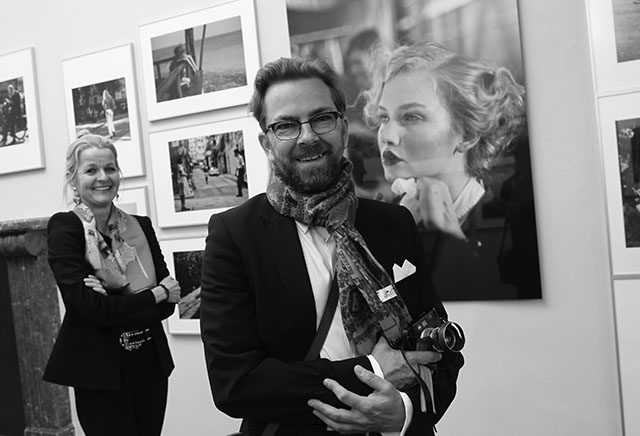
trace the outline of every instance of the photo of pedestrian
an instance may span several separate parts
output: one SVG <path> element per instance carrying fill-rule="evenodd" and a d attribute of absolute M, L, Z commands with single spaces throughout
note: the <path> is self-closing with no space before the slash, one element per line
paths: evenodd
<path fill-rule="evenodd" d="M 0 82 L 0 147 L 13 145 L 25 142 L 28 138 L 27 121 L 25 110 L 23 83 L 22 77 Z"/>
<path fill-rule="evenodd" d="M 102 106 L 104 111 L 108 133 L 108 138 L 112 139 L 116 137 L 115 131 L 114 120 L 114 116 L 116 108 L 115 101 L 107 89 L 104 89 L 102 97 Z"/>
<path fill-rule="evenodd" d="M 235 172 L 236 180 L 237 192 L 236 197 L 243 197 L 243 188 L 246 183 L 245 179 L 246 173 L 246 168 L 244 158 L 242 154 L 239 149 L 234 149 L 234 155 L 236 159 L 236 168 Z"/>
<path fill-rule="evenodd" d="M 156 101 L 160 102 L 194 96 L 248 85 L 247 78 L 240 16 L 193 27 L 151 38 L 152 55 L 155 78 Z"/>
<path fill-rule="evenodd" d="M 91 132 L 111 139 L 114 143 L 131 141 L 130 123 L 127 96 L 127 90 L 124 77 L 79 87 L 72 88 L 72 94 L 75 126 L 76 132 L 87 130 Z"/>
<path fill-rule="evenodd" d="M 358 196 L 404 205 L 410 210 L 419 226 L 428 257 L 434 265 L 434 278 L 444 300 L 499 300 L 541 298 L 541 291 L 533 187 L 531 172 L 523 65 L 518 24 L 518 6 L 515 0 L 472 0 L 462 5 L 420 0 L 412 2 L 373 0 L 337 0 L 313 7 L 297 2 L 288 2 L 287 11 L 292 56 L 327 58 L 343 77 L 349 101 L 346 113 L 351 128 L 345 155 L 354 163 L 353 177 Z M 481 106 L 483 101 L 493 101 L 495 110 L 489 114 Z M 487 125 L 472 121 L 477 116 Z M 506 101 L 500 102 L 498 96 L 504 93 Z"/>
<path fill-rule="evenodd" d="M 247 186 L 246 181 L 246 165 L 243 154 L 244 150 L 243 131 L 231 131 L 212 135 L 194 137 L 172 141 L 168 143 L 174 199 L 174 210 L 179 213 L 189 211 L 207 210 L 238 205 L 248 197 L 248 193 L 242 189 Z"/>

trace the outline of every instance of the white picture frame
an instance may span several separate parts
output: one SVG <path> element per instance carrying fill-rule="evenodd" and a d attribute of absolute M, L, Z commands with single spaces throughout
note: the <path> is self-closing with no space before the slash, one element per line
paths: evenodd
<path fill-rule="evenodd" d="M 148 211 L 147 189 L 144 185 L 140 187 L 136 187 L 125 189 L 120 189 L 118 195 L 114 201 L 114 204 L 119 208 L 129 214 L 144 216 L 149 216 Z"/>
<path fill-rule="evenodd" d="M 168 333 L 173 334 L 200 334 L 199 317 L 201 271 L 202 265 L 202 257 L 205 247 L 205 237 L 184 239 L 159 241 L 163 255 L 171 276 L 179 281 L 181 288 L 181 299 L 174 312 L 167 320 Z"/>
<path fill-rule="evenodd" d="M 637 30 L 637 20 L 629 16 L 634 14 L 640 19 L 640 6 L 631 1 L 617 0 L 589 0 L 588 6 L 592 51 L 596 86 L 599 96 L 640 89 L 640 50 L 634 50 L 632 54 L 628 54 L 629 50 L 625 50 L 624 45 L 628 44 L 632 46 L 640 47 L 640 34 Z"/>
<path fill-rule="evenodd" d="M 93 133 L 109 136 L 106 115 L 102 103 L 102 94 L 111 88 L 116 105 L 114 121 L 116 135 L 112 140 L 118 152 L 118 159 L 124 178 L 143 176 L 145 172 L 140 130 L 137 96 L 137 90 L 134 73 L 133 50 L 131 43 L 120 46 L 64 60 L 62 62 L 69 141 L 74 141 L 81 130 L 87 130 Z"/>
<path fill-rule="evenodd" d="M 255 15 L 253 0 L 234 0 L 219 5 L 144 25 L 139 27 L 143 79 L 148 117 L 151 121 L 246 104 L 250 98 L 255 74 L 260 65 Z M 183 46 L 194 65 L 189 62 L 173 62 L 174 52 L 179 45 Z M 193 38 L 186 37 L 190 31 Z"/>
<path fill-rule="evenodd" d="M 640 353 L 640 331 L 637 327 L 637 309 L 640 302 L 640 280 L 636 279 L 614 280 L 614 294 L 615 316 L 620 384 L 624 435 L 633 435 L 640 434 L 640 417 L 636 412 L 640 404 Z"/>
<path fill-rule="evenodd" d="M 43 145 L 40 122 L 39 98 L 36 80 L 35 53 L 33 47 L 25 49 L 6 54 L 0 56 L 0 102 L 4 101 L 8 96 L 9 85 L 21 95 L 21 116 L 15 131 L 16 137 L 9 140 L 9 136 L 5 130 L 4 122 L 0 133 L 0 175 L 44 168 L 45 164 Z"/>
<path fill-rule="evenodd" d="M 259 125 L 255 119 L 248 117 L 150 133 L 150 144 L 153 168 L 154 191 L 158 223 L 159 227 L 206 225 L 211 215 L 238 205 L 259 193 L 265 192 L 269 169 L 266 157 L 258 141 Z M 247 188 L 241 187 L 242 196 L 237 198 L 238 182 L 235 170 L 238 165 L 234 153 L 236 147 L 244 151 L 245 171 Z M 214 167 L 218 169 L 218 174 L 210 173 Z"/>
<path fill-rule="evenodd" d="M 614 277 L 640 273 L 640 237 L 636 237 L 636 227 L 640 232 L 640 206 L 636 206 L 636 201 L 640 202 L 640 192 L 635 193 L 640 187 L 640 166 L 636 160 L 640 158 L 638 155 L 633 156 L 631 142 L 634 128 L 638 130 L 634 135 L 640 135 L 640 92 L 632 93 L 599 98 L 599 110 L 600 128 L 606 191 L 609 234 L 612 264 L 612 270 Z"/>

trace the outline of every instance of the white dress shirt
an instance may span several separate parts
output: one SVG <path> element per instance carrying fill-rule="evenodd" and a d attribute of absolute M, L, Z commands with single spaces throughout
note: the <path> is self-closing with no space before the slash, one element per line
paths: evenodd
<path fill-rule="evenodd" d="M 334 266 L 336 258 L 336 247 L 335 240 L 324 227 L 310 226 L 296 221 L 296 226 L 313 291 L 316 309 L 316 328 L 318 327 L 324 311 L 334 274 Z M 335 311 L 326 339 L 320 351 L 320 357 L 334 361 L 355 357 L 343 326 L 341 312 L 339 305 Z M 384 436 L 403 436 L 412 420 L 413 406 L 407 394 L 400 392 L 405 408 L 405 421 L 401 432 L 387 432 L 381 434 Z M 369 359 L 376 375 L 385 378 L 378 362 L 373 356 L 369 355 Z"/>

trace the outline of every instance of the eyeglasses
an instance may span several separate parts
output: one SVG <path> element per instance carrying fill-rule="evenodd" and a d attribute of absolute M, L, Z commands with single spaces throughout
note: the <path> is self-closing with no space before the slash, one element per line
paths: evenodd
<path fill-rule="evenodd" d="M 272 130 L 277 138 L 283 140 L 290 140 L 298 138 L 301 132 L 302 125 L 308 123 L 315 134 L 324 134 L 333 131 L 336 127 L 338 118 L 342 118 L 342 113 L 335 111 L 330 111 L 317 114 L 310 118 L 308 121 L 302 122 L 295 120 L 288 120 L 276 122 L 268 125 L 266 130 Z"/>

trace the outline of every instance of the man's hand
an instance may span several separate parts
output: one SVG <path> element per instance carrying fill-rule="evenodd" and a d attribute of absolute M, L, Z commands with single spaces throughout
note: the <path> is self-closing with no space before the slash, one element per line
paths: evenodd
<path fill-rule="evenodd" d="M 181 296 L 180 294 L 181 288 L 178 281 L 170 276 L 166 276 L 160 283 L 165 286 L 168 290 L 168 297 L 167 301 L 170 303 L 179 303 Z"/>
<path fill-rule="evenodd" d="M 419 363 L 425 365 L 438 362 L 442 357 L 441 353 L 430 351 L 405 351 L 405 358 L 400 351 L 391 348 L 385 338 L 381 335 L 371 354 L 379 364 L 383 372 L 385 379 L 391 383 L 398 389 L 410 386 L 416 383 L 416 376 L 409 366 L 408 361 L 417 372 Z"/>
<path fill-rule="evenodd" d="M 365 397 L 357 395 L 347 390 L 334 380 L 330 379 L 324 379 L 324 385 L 333 392 L 340 401 L 352 409 L 339 409 L 315 399 L 308 400 L 308 405 L 314 409 L 313 413 L 330 428 L 342 434 L 372 432 L 389 432 L 402 430 L 405 419 L 405 410 L 403 401 L 398 390 L 390 383 L 358 365 L 354 367 L 354 371 L 358 378 L 373 389 L 372 393 Z"/>

